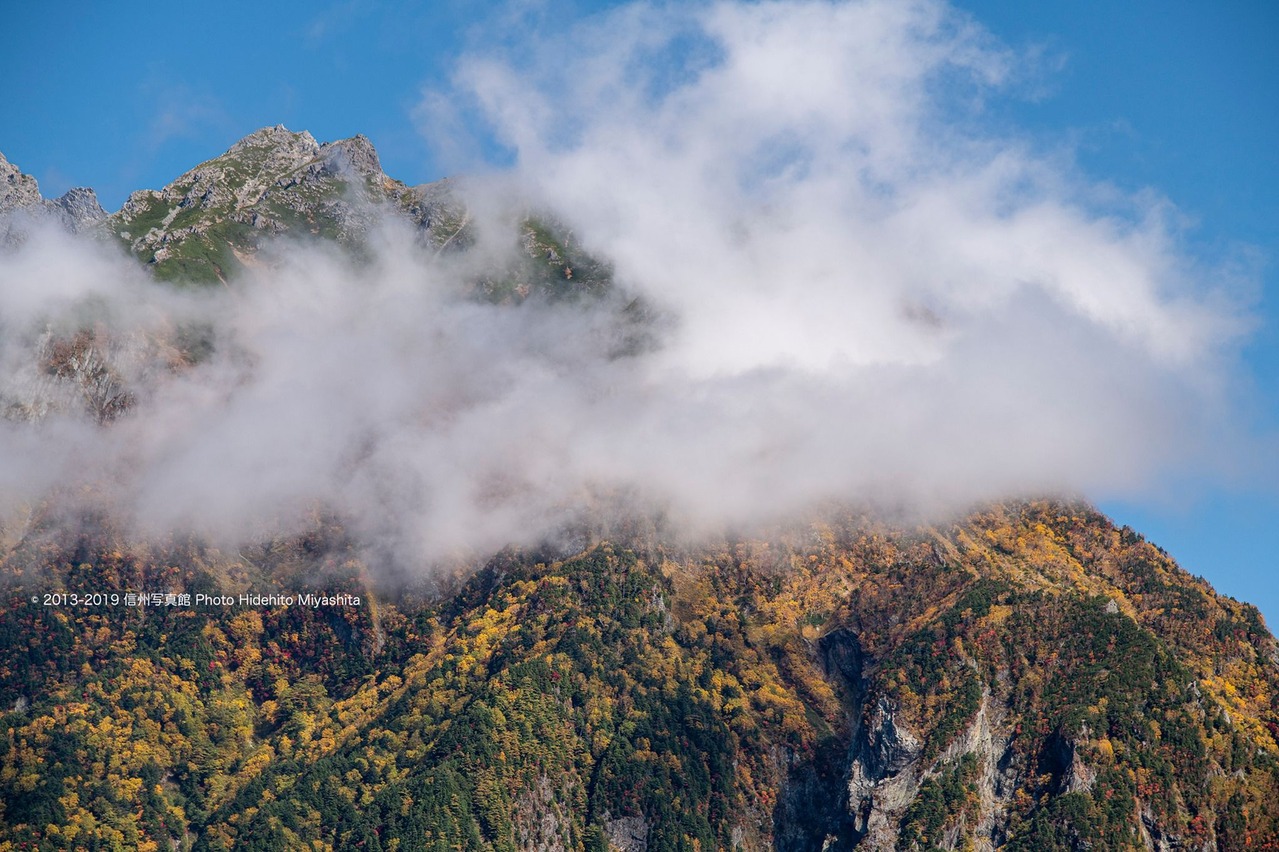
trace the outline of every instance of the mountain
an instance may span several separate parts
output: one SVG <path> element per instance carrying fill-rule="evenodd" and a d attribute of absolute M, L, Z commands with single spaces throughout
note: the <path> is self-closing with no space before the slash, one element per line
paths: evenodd
<path fill-rule="evenodd" d="M 1279 849 L 1279 647 L 1255 608 L 1218 594 L 1145 539 L 1078 501 L 1027 500 L 975 507 L 944 520 L 916 521 L 865 508 L 833 505 L 806 518 L 734 535 L 673 536 L 660 519 L 634 513 L 551 546 L 515 548 L 424 582 L 379 573 L 339 519 L 317 515 L 306 532 L 228 551 L 189 537 L 138 539 L 101 513 L 48 500 L 0 531 L 0 849 L 694 850 L 1007 849 Z M 386 177 L 367 139 L 319 145 L 308 135 L 268 127 L 159 190 L 141 192 L 88 229 L 127 248 L 156 278 L 189 287 L 217 285 L 265 262 L 266 235 L 335 241 L 357 259 L 382 216 L 414 233 L 426 251 L 467 253 L 478 244 L 467 209 L 448 183 L 409 188 Z M 552 218 L 524 212 L 512 222 L 513 256 L 466 268 L 476 300 L 611 298 L 617 290 L 606 262 L 587 256 Z M 122 345 L 98 331 L 44 342 L 45 380 L 87 404 L 101 429 L 130 404 Z M 47 210 L 33 182 L 13 169 L 4 180 L 8 210 Z M 173 346 L 168 369 L 184 370 L 199 357 L 174 337 L 137 346 Z M 641 328 L 653 318 L 622 297 L 619 306 Z"/>

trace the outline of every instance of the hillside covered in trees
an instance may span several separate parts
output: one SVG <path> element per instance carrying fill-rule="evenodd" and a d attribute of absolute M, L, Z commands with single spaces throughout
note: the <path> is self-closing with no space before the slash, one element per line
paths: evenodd
<path fill-rule="evenodd" d="M 1279 833 L 1279 767 L 1276 645 L 1254 608 L 1226 599 L 1176 567 L 1159 549 L 1080 504 L 1028 503 L 991 507 L 947 526 L 897 527 L 840 511 L 765 539 L 728 540 L 674 552 L 641 532 L 559 559 L 508 551 L 452 591 L 427 597 L 372 587 L 334 529 L 235 555 L 175 544 L 164 550 L 130 549 L 104 530 L 69 541 L 35 535 L 10 546 L 0 645 L 0 699 L 6 709 L 0 746 L 0 849 L 650 849 L 983 848 L 1273 848 Z M 30 603 L 31 594 L 152 590 L 175 594 L 300 594 L 307 590 L 361 601 L 347 606 L 108 606 Z M 14 576 L 12 565 L 46 564 L 41 573 Z"/>

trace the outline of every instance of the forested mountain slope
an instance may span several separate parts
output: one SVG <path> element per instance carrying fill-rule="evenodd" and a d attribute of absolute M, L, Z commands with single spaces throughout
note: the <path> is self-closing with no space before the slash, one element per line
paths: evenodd
<path fill-rule="evenodd" d="M 504 553 L 454 592 L 431 598 L 379 593 L 333 531 L 231 555 L 176 544 L 164 550 L 128 548 L 103 531 L 73 541 L 11 544 L 5 564 L 47 564 L 47 573 L 9 578 L 0 644 L 5 736 L 0 750 L 5 848 L 158 848 L 177 841 L 195 848 L 749 849 L 898 848 L 1268 848 L 1279 834 L 1279 770 L 1276 645 L 1253 608 L 1218 596 L 1147 542 L 1082 505 L 1028 503 L 992 507 L 949 525 L 898 528 L 845 512 L 756 538 L 673 551 L 642 534 L 553 561 L 531 553 Z M 360 597 L 358 605 L 139 607 L 30 604 L 47 591 L 296 594 L 305 589 Z"/>

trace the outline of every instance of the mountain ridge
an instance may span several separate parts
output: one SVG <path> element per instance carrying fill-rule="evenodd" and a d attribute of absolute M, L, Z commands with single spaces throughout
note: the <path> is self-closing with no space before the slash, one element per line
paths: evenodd
<path fill-rule="evenodd" d="M 224 283 L 244 273 L 264 245 L 277 238 L 321 239 L 360 253 L 373 232 L 388 219 L 410 228 L 425 247 L 436 253 L 464 248 L 471 242 L 474 217 L 451 177 L 411 187 L 383 173 L 374 144 L 362 135 L 319 144 L 308 131 L 294 132 L 277 124 L 248 134 L 224 152 L 183 173 L 159 190 L 136 190 L 113 214 L 102 211 L 91 188 L 75 188 L 54 202 L 42 198 L 35 180 L 4 160 L 0 170 L 9 189 L 0 199 L 0 223 L 12 243 L 24 230 L 23 216 L 33 210 L 52 211 L 73 231 L 90 233 L 119 243 L 157 279 L 193 286 Z M 479 277 L 472 285 L 487 301 L 521 300 L 533 293 L 551 296 L 601 292 L 609 287 L 609 266 L 581 249 L 570 230 L 545 211 L 526 210 L 512 227 L 511 244 L 519 247 L 518 259 Z"/>
<path fill-rule="evenodd" d="M 225 152 L 176 178 L 163 189 L 134 192 L 108 225 L 161 278 L 202 281 L 227 279 L 242 263 L 243 254 L 255 251 L 262 235 L 274 236 L 291 231 L 350 243 L 365 235 L 374 223 L 371 211 L 385 206 L 428 233 L 445 214 L 447 202 L 440 197 L 447 184 L 430 184 L 411 188 L 384 175 L 372 144 L 363 135 L 320 145 L 308 132 L 292 133 L 279 124 L 250 133 Z"/>
<path fill-rule="evenodd" d="M 289 233 L 315 236 L 347 243 L 357 242 L 375 225 L 378 212 L 400 216 L 427 235 L 446 220 L 460 218 L 446 180 L 410 187 L 383 174 L 374 145 L 363 135 L 321 144 L 307 132 L 290 132 L 281 124 L 251 132 L 223 153 L 183 173 L 159 190 L 143 189 L 131 193 L 118 211 L 108 214 L 99 207 L 92 189 L 76 188 L 55 201 L 42 198 L 36 180 L 5 160 L 0 160 L 0 177 L 6 190 L 0 197 L 0 217 L 20 211 L 61 211 L 74 230 L 96 229 L 113 235 L 160 279 L 193 283 L 224 281 L 242 271 L 243 259 L 257 250 L 264 238 Z"/>

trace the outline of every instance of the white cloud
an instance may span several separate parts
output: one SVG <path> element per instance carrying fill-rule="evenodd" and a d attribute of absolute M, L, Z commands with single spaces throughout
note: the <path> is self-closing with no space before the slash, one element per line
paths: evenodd
<path fill-rule="evenodd" d="M 555 210 L 585 245 L 614 262 L 619 285 L 671 319 L 657 350 L 615 359 L 617 306 L 480 305 L 459 296 L 455 261 L 424 257 L 392 227 L 365 268 L 320 251 L 286 248 L 234 290 L 194 301 L 147 284 L 99 250 L 35 241 L 0 262 L 0 309 L 6 340 L 18 340 L 43 318 L 110 304 L 120 324 L 160 332 L 194 316 L 218 328 L 218 355 L 180 372 L 137 368 L 143 393 L 134 412 L 103 429 L 61 416 L 37 426 L 4 424 L 2 489 L 10 501 L 36 498 L 52 481 L 107 480 L 119 510 L 149 529 L 187 528 L 242 539 L 297 526 L 318 504 L 343 514 L 361 536 L 415 563 L 549 535 L 586 505 L 620 493 L 662 505 L 691 526 L 769 519 L 829 499 L 895 501 L 931 510 L 983 499 L 1043 493 L 1129 494 L 1154 487 L 1168 470 L 1212 464 L 1230 417 L 1229 352 L 1241 324 L 1216 295 L 1217 281 L 1180 252 L 1165 203 L 1143 197 L 1114 203 L 1060 160 L 980 130 L 980 102 L 1018 72 L 1018 59 L 940 3 L 801 3 L 628 6 L 565 31 L 529 33 L 520 55 L 482 53 L 461 62 L 455 91 L 432 93 L 428 110 L 479 111 L 514 150 L 517 164 L 474 199 L 480 233 L 499 234 L 501 196 Z M 23 346 L 6 348 L 5 374 L 20 374 Z"/>

